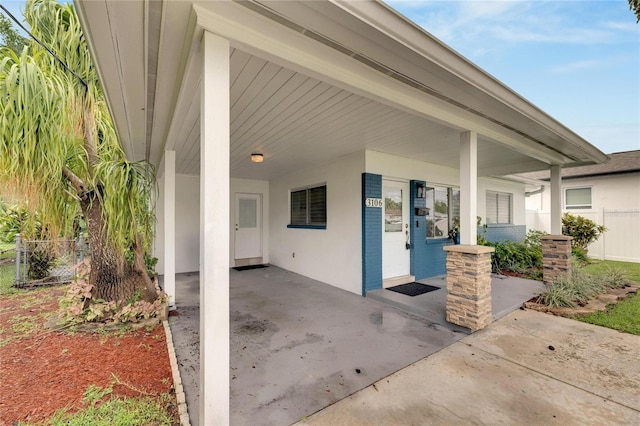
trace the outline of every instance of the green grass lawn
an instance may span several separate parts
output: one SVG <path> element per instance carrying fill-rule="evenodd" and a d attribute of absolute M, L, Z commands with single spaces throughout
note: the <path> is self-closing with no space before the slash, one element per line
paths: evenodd
<path fill-rule="evenodd" d="M 596 275 L 602 274 L 611 268 L 619 268 L 624 270 L 632 281 L 640 282 L 640 263 L 636 263 L 604 260 L 606 261 L 598 260 L 592 260 L 592 262 L 584 267 L 584 272 L 589 274 Z"/>
<path fill-rule="evenodd" d="M 630 297 L 611 306 L 605 312 L 597 312 L 588 315 L 575 317 L 576 320 L 609 328 L 636 335 L 640 335 L 640 292 Z M 627 272 L 629 279 L 636 282 L 640 282 L 640 263 L 635 263 L 612 261 L 593 261 L 595 262 L 584 267 L 584 272 L 594 275 L 604 274 L 609 268 L 620 268 Z"/>

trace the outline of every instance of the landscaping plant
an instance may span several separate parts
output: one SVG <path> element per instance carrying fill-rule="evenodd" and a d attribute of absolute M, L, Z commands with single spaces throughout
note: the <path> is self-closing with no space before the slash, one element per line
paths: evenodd
<path fill-rule="evenodd" d="M 573 237 L 572 244 L 573 253 L 580 259 L 586 259 L 587 251 L 589 245 L 597 240 L 606 230 L 606 228 L 585 217 L 568 213 L 564 213 L 562 219 L 562 234 Z"/>
<path fill-rule="evenodd" d="M 483 236 L 479 236 L 478 240 L 478 244 L 494 247 L 495 251 L 491 254 L 492 260 L 492 271 L 495 273 L 501 273 L 508 271 L 523 275 L 528 278 L 540 280 L 542 277 L 542 254 L 541 241 L 540 237 L 545 234 L 538 231 L 529 231 L 523 243 L 517 243 L 509 241 L 499 242 L 489 242 Z"/>
<path fill-rule="evenodd" d="M 629 281 L 624 271 L 620 269 L 612 268 L 608 271 L 600 275 L 593 275 L 585 273 L 581 268 L 573 268 L 571 275 L 558 277 L 554 282 L 547 286 L 540 296 L 537 298 L 537 302 L 550 307 L 574 307 L 579 304 L 583 305 L 596 296 L 596 295 L 605 293 L 608 288 L 621 288 L 628 284 Z"/>
<path fill-rule="evenodd" d="M 82 30 L 72 3 L 59 3 L 53 0 L 28 0 L 24 6 L 24 17 L 31 31 L 53 54 L 32 39 L 21 52 L 3 48 L 0 63 L 0 109 L 3 115 L 0 130 L 0 192 L 4 199 L 14 200 L 27 208 L 27 220 L 35 220 L 37 211 L 43 239 L 55 239 L 71 233 L 80 215 L 85 220 L 92 261 L 91 274 L 88 279 L 92 287 L 93 300 L 126 301 L 139 292 L 146 301 L 153 302 L 157 297 L 155 286 L 146 269 L 144 254 L 149 251 L 154 219 L 150 202 L 155 186 L 154 171 L 149 163 L 128 161 L 118 141 Z M 127 262 L 126 252 L 134 253 Z"/>

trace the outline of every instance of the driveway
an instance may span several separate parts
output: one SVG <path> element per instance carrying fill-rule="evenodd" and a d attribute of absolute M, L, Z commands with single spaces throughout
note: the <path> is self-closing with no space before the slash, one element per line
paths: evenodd
<path fill-rule="evenodd" d="M 230 358 L 231 396 L 230 400 L 231 422 L 235 425 L 258 425 L 291 424 L 449 345 L 467 334 L 456 327 L 435 324 L 378 301 L 374 301 L 272 266 L 267 268 L 239 272 L 231 270 L 230 282 L 231 351 Z M 177 317 L 169 318 L 192 425 L 198 423 L 199 338 L 198 333 L 198 274 L 186 274 L 177 276 Z"/>
<path fill-rule="evenodd" d="M 493 324 L 335 404 L 306 419 L 303 423 L 314 425 L 340 424 L 345 425 L 475 424 L 484 425 L 506 424 L 531 425 L 640 425 L 640 337 L 568 319 L 531 311 L 516 311 Z"/>
<path fill-rule="evenodd" d="M 231 270 L 230 285 L 231 354 L 230 358 L 231 396 L 230 400 L 231 420 L 233 425 L 291 424 L 346 397 L 399 370 L 450 345 L 467 335 L 466 330 L 443 321 L 425 319 L 405 312 L 389 304 L 356 295 L 282 269 L 272 266 L 267 268 L 239 272 Z M 199 338 L 198 313 L 199 281 L 197 274 L 178 274 L 176 303 L 179 316 L 169 318 L 192 424 L 198 424 Z M 520 305 L 529 295 L 520 300 Z"/>

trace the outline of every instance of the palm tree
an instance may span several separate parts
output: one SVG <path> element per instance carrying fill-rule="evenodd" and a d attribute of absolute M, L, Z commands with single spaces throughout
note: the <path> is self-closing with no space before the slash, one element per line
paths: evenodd
<path fill-rule="evenodd" d="M 105 101 L 75 10 L 71 4 L 60 4 L 53 0 L 27 0 L 24 14 L 33 34 L 59 58 L 57 58 L 33 40 L 21 53 L 4 48 L 0 66 L 0 108 L 2 112 L 0 127 L 0 190 L 10 199 L 21 200 L 31 213 L 38 212 L 45 236 L 56 238 L 66 233 L 79 213 L 86 221 L 92 261 L 89 281 L 94 287 L 94 299 L 126 300 L 137 294 L 149 301 L 156 299 L 156 293 L 145 267 L 144 256 L 152 237 L 153 217 L 150 202 L 155 180 L 149 163 L 128 161 L 118 141 Z"/>

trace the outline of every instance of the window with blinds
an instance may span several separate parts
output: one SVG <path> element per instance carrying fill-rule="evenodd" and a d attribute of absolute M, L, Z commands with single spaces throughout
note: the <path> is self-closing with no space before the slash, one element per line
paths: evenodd
<path fill-rule="evenodd" d="M 326 209 L 326 185 L 322 185 L 295 190 L 291 191 L 290 208 L 290 225 L 302 225 L 321 226 L 326 225 L 327 214 Z"/>
<path fill-rule="evenodd" d="M 499 192 L 487 191 L 486 194 L 486 224 L 512 224 L 512 194 Z"/>
<path fill-rule="evenodd" d="M 591 187 L 587 187 L 585 188 L 569 188 L 565 190 L 565 209 L 592 209 Z"/>

